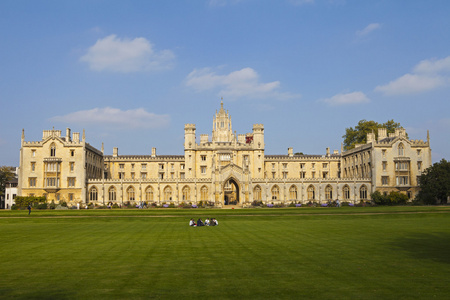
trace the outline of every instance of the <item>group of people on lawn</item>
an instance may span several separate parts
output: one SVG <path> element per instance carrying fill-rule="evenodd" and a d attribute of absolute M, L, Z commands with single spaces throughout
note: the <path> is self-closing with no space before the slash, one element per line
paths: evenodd
<path fill-rule="evenodd" d="M 218 222 L 215 218 L 211 218 L 211 220 L 208 218 L 203 222 L 201 218 L 198 219 L 197 222 L 197 224 L 193 218 L 189 221 L 189 226 L 195 227 L 200 226 L 218 226 Z"/>

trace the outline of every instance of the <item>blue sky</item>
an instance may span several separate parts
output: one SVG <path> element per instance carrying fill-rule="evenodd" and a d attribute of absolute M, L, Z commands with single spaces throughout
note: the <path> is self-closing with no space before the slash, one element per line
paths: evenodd
<path fill-rule="evenodd" d="M 325 154 L 326 148 L 340 149 L 345 128 L 355 126 L 361 118 L 382 123 L 392 119 L 404 125 L 411 139 L 425 139 L 429 128 L 434 162 L 450 156 L 450 1 L 266 0 L 108 1 L 104 0 L 74 1 L 38 1 L 4 0 L 0 3 L 0 100 L 1 106 L 0 129 L 0 165 L 18 166 L 21 132 L 24 127 L 27 142 L 41 140 L 42 130 L 71 128 L 73 132 L 82 132 L 85 128 L 87 141 L 99 149 L 104 141 L 106 154 L 112 154 L 113 147 L 119 147 L 119 154 L 150 154 L 152 146 L 157 148 L 157 154 L 183 154 L 184 123 L 196 123 L 198 137 L 203 133 L 211 134 L 213 116 L 222 99 L 232 118 L 233 128 L 238 134 L 251 132 L 253 123 L 262 123 L 265 127 L 266 154 L 287 154 L 287 147 L 306 154 Z"/>

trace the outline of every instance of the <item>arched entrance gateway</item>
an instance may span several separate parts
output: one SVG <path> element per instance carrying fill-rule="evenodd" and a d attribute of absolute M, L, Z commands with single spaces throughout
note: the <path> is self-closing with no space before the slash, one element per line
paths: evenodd
<path fill-rule="evenodd" d="M 235 179 L 231 178 L 226 181 L 225 182 L 223 188 L 224 193 L 224 197 L 223 201 L 224 205 L 238 205 L 240 201 L 240 193 L 239 186 Z"/>

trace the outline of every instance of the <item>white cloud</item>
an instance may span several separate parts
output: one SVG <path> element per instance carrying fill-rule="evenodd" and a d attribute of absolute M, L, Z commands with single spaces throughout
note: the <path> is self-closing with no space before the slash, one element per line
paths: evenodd
<path fill-rule="evenodd" d="M 444 72 L 450 72 L 450 56 L 447 57 L 439 60 L 434 59 L 430 60 L 424 60 L 414 67 L 414 72 L 417 73 L 429 73 L 434 74 Z"/>
<path fill-rule="evenodd" d="M 186 77 L 186 86 L 190 87 L 199 92 L 207 90 L 219 89 L 218 96 L 226 97 L 231 99 L 244 98 L 273 98 L 284 99 L 300 97 L 300 96 L 287 93 L 282 93 L 277 90 L 280 88 L 280 82 L 276 81 L 265 83 L 259 82 L 259 76 L 256 71 L 251 68 L 244 68 L 240 70 L 232 72 L 226 75 L 218 75 L 209 68 L 199 69 L 200 70 L 195 69 Z"/>
<path fill-rule="evenodd" d="M 413 69 L 413 73 L 408 73 L 392 81 L 385 85 L 377 86 L 374 90 L 387 95 L 398 95 L 415 94 L 436 89 L 437 88 L 450 85 L 450 56 L 439 60 L 434 59 L 430 60 L 424 60 L 418 63 Z"/>
<path fill-rule="evenodd" d="M 441 77 L 437 76 L 430 76 L 414 74 L 405 74 L 399 78 L 390 82 L 385 85 L 376 87 L 375 91 L 381 92 L 386 95 L 397 95 L 414 94 L 426 91 L 432 90 L 445 84 L 445 80 Z"/>
<path fill-rule="evenodd" d="M 362 37 L 367 35 L 373 31 L 380 28 L 382 26 L 378 23 L 371 23 L 362 30 L 356 32 L 356 35 Z"/>
<path fill-rule="evenodd" d="M 170 119 L 169 115 L 159 115 L 148 112 L 142 108 L 124 111 L 116 108 L 106 107 L 104 108 L 97 108 L 70 113 L 66 115 L 52 117 L 50 121 L 75 124 L 89 124 L 119 128 L 135 129 L 139 128 L 150 129 L 165 127 L 170 123 Z"/>
<path fill-rule="evenodd" d="M 80 61 L 88 63 L 91 70 L 100 71 L 124 72 L 124 73 L 140 71 L 146 71 L 166 69 L 171 67 L 175 56 L 171 50 L 154 51 L 152 44 L 146 39 L 141 37 L 133 39 L 121 39 L 114 35 L 110 35 L 102 39 L 99 39 L 94 45 L 90 47 L 85 55 L 80 58 Z"/>
<path fill-rule="evenodd" d="M 332 106 L 349 105 L 366 103 L 370 102 L 370 100 L 364 93 L 360 92 L 351 92 L 353 93 L 339 94 L 335 95 L 330 98 L 323 99 L 319 100 L 328 104 Z"/>

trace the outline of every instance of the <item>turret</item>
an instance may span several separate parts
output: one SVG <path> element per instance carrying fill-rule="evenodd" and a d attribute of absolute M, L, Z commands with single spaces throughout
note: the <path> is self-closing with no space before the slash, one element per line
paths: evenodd
<path fill-rule="evenodd" d="M 264 149 L 265 145 L 264 144 L 264 125 L 262 124 L 254 124 L 253 127 L 253 142 L 256 149 Z"/>
<path fill-rule="evenodd" d="M 196 129 L 196 128 L 195 124 L 185 124 L 185 142 L 184 146 L 185 150 L 189 149 L 193 149 L 195 147 L 196 133 L 195 135 Z"/>

